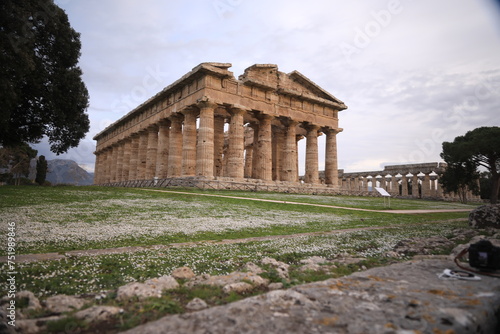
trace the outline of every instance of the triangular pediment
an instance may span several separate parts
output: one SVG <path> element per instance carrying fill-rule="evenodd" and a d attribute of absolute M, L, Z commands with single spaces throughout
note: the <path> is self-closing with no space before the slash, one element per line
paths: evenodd
<path fill-rule="evenodd" d="M 291 80 L 286 84 L 290 85 L 292 90 L 300 91 L 303 95 L 310 95 L 336 103 L 343 105 L 345 104 L 327 91 L 322 88 L 298 71 L 294 71 L 286 75 Z"/>

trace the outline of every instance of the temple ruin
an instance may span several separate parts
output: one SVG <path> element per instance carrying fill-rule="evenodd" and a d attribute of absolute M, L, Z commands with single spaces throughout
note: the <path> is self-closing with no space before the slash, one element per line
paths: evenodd
<path fill-rule="evenodd" d="M 246 69 L 237 80 L 229 70 L 231 63 L 202 63 L 175 82 L 109 126 L 93 138 L 97 141 L 94 184 L 105 185 L 142 186 L 195 185 L 206 181 L 227 188 L 238 188 L 243 184 L 251 184 L 256 187 L 282 187 L 303 185 L 299 180 L 298 151 L 298 141 L 306 139 L 306 152 L 304 185 L 311 187 L 317 186 L 338 189 L 337 145 L 336 135 L 343 130 L 338 126 L 338 112 L 347 108 L 345 104 L 296 70 L 288 74 L 278 71 L 278 66 L 271 64 L 256 64 Z M 326 135 L 324 179 L 320 182 L 318 166 L 318 135 Z"/>

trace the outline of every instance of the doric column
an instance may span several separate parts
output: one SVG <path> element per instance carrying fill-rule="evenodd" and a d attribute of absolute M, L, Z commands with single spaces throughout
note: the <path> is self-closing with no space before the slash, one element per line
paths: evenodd
<path fill-rule="evenodd" d="M 117 181 L 117 164 L 118 150 L 118 146 L 117 144 L 113 144 L 112 148 L 112 152 L 110 162 L 110 181 L 114 183 L 115 182 Z"/>
<path fill-rule="evenodd" d="M 168 177 L 180 177 L 181 173 L 182 153 L 183 145 L 182 122 L 183 118 L 181 114 L 177 114 L 170 117 L 171 125 L 169 141 L 169 150 L 167 171 Z"/>
<path fill-rule="evenodd" d="M 156 161 L 156 176 L 161 179 L 166 178 L 168 174 L 168 163 L 169 147 L 170 125 L 170 121 L 166 119 L 159 121 L 158 140 L 158 145 Z"/>
<path fill-rule="evenodd" d="M 277 181 L 281 179 L 283 159 L 283 154 L 284 150 L 283 149 L 285 141 L 283 128 L 276 126 L 272 126 L 272 138 L 274 139 L 272 142 L 272 179 Z"/>
<path fill-rule="evenodd" d="M 318 183 L 319 179 L 318 174 L 318 146 L 317 142 L 318 132 L 319 126 L 311 124 L 304 127 L 307 131 L 306 138 L 306 165 L 305 182 L 314 184 Z"/>
<path fill-rule="evenodd" d="M 214 122 L 214 176 L 223 176 L 223 161 L 224 139 L 224 134 L 225 118 L 221 115 L 215 115 Z"/>
<path fill-rule="evenodd" d="M 103 158 L 102 155 L 102 151 L 97 152 L 96 150 L 94 153 L 94 154 L 96 158 L 95 162 L 94 175 L 93 184 L 96 185 L 100 184 L 102 182 L 100 181 L 102 174 L 102 162 Z"/>
<path fill-rule="evenodd" d="M 156 163 L 158 147 L 158 129 L 159 131 L 158 125 L 150 125 L 147 130 L 148 135 L 147 150 L 146 168 L 145 173 L 145 179 L 151 179 L 155 177 L 156 169 Z"/>
<path fill-rule="evenodd" d="M 203 101 L 198 104 L 200 111 L 200 117 L 196 155 L 196 175 L 212 179 L 214 176 L 214 110 L 218 105 L 210 101 Z"/>
<path fill-rule="evenodd" d="M 399 195 L 399 187 L 398 180 L 396 176 L 396 174 L 395 172 L 392 176 L 391 183 L 391 192 L 396 195 Z"/>
<path fill-rule="evenodd" d="M 414 173 L 412 179 L 412 197 L 417 198 L 419 197 L 418 181 L 418 177 L 417 173 Z"/>
<path fill-rule="evenodd" d="M 140 135 L 137 133 L 135 133 L 131 135 L 131 141 L 130 158 L 129 171 L 128 180 L 136 180 L 137 178 L 138 167 L 139 155 L 139 143 Z"/>
<path fill-rule="evenodd" d="M 245 109 L 234 107 L 229 109 L 231 116 L 229 128 L 229 136 L 227 158 L 227 176 L 234 178 L 244 178 L 244 117 Z"/>
<path fill-rule="evenodd" d="M 293 182 L 297 182 L 298 173 L 297 168 L 298 155 L 297 150 L 297 140 L 296 127 L 299 123 L 290 119 L 287 119 L 281 122 L 286 126 L 284 136 L 285 140 L 283 154 L 283 158 L 281 176 L 281 181 Z"/>
<path fill-rule="evenodd" d="M 144 180 L 146 175 L 147 152 L 148 138 L 148 131 L 146 130 L 142 130 L 139 134 L 139 145 L 138 154 L 139 160 L 138 158 L 137 179 L 140 180 Z"/>
<path fill-rule="evenodd" d="M 325 129 L 322 131 L 326 134 L 325 161 L 325 183 L 334 186 L 338 186 L 338 165 L 337 148 L 337 144 L 336 135 L 344 129 Z"/>
<path fill-rule="evenodd" d="M 377 187 L 376 175 L 377 174 L 373 175 L 371 180 L 372 184 L 372 191 L 375 191 L 375 187 Z"/>
<path fill-rule="evenodd" d="M 252 146 L 253 146 L 252 167 L 252 178 L 257 179 L 259 178 L 259 170 L 258 172 L 259 165 L 259 161 L 260 155 L 258 154 L 259 148 L 257 142 L 258 144 L 258 140 L 259 124 L 257 123 L 250 123 L 250 126 L 253 130 L 253 142 Z"/>
<path fill-rule="evenodd" d="M 430 197 L 430 177 L 429 173 L 425 173 L 424 176 L 422 184 L 422 198 L 426 198 Z"/>
<path fill-rule="evenodd" d="M 408 180 L 406 174 L 402 174 L 402 181 L 401 185 L 402 185 L 401 195 L 404 196 L 408 196 Z"/>
<path fill-rule="evenodd" d="M 439 181 L 439 175 L 437 175 L 436 180 L 436 197 L 440 198 L 444 198 L 443 190 L 441 185 Z"/>
<path fill-rule="evenodd" d="M 252 176 L 253 153 L 253 145 L 249 145 L 245 147 L 245 158 L 244 177 L 247 178 L 251 178 Z"/>
<path fill-rule="evenodd" d="M 117 145 L 117 155 L 116 174 L 116 182 L 120 182 L 123 181 L 122 174 L 123 169 L 124 149 L 124 141 L 120 141 Z"/>
<path fill-rule="evenodd" d="M 128 181 L 129 172 L 130 166 L 131 146 L 131 139 L 132 138 L 128 137 L 124 140 L 123 147 L 123 164 L 121 176 L 121 181 Z"/>
<path fill-rule="evenodd" d="M 194 176 L 196 171 L 196 139 L 197 135 L 196 122 L 198 112 L 192 108 L 188 108 L 182 111 L 184 117 L 184 123 L 182 136 L 183 140 L 182 149 L 182 165 L 181 176 Z"/>
<path fill-rule="evenodd" d="M 258 179 L 268 181 L 272 181 L 272 137 L 271 124 L 272 116 L 266 114 L 262 114 L 258 117 L 259 121 L 259 125 L 257 145 L 258 149 L 257 152 L 259 164 L 258 163 L 257 169 Z"/>

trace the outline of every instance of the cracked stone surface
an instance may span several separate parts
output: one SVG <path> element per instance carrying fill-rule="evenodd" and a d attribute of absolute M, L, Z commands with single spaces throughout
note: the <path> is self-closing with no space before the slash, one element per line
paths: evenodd
<path fill-rule="evenodd" d="M 442 259 L 434 260 L 426 259 L 400 263 L 385 267 L 375 268 L 338 279 L 333 279 L 299 286 L 286 290 L 278 290 L 226 305 L 181 315 L 167 316 L 156 321 L 134 328 L 126 333 L 261 333 L 384 333 L 388 334 L 419 333 L 495 333 L 499 329 L 496 315 L 500 308 L 500 279 L 481 275 L 481 281 L 443 280 L 437 277 L 444 269 L 457 269 L 452 261 Z"/>

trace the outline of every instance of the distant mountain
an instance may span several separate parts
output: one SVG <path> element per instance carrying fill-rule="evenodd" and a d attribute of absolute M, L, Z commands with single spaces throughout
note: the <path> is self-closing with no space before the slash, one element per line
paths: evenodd
<path fill-rule="evenodd" d="M 93 184 L 93 173 L 91 174 L 86 171 L 78 165 L 75 161 L 71 160 L 61 159 L 55 159 L 53 160 L 48 160 L 48 169 L 47 173 L 46 180 L 54 184 L 90 185 Z"/>

